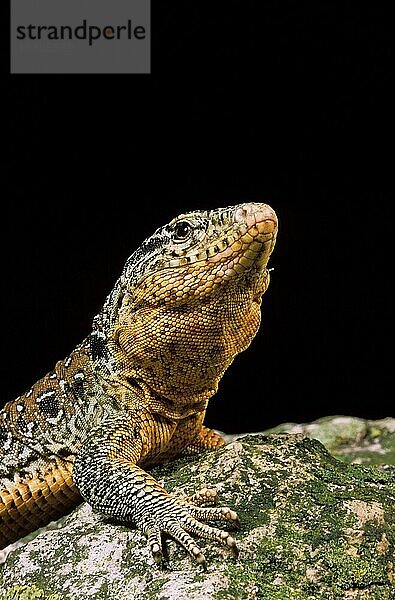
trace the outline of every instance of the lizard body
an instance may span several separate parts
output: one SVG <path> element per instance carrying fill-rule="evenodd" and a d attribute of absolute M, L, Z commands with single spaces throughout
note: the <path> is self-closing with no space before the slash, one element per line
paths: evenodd
<path fill-rule="evenodd" d="M 178 217 L 154 233 L 128 259 L 121 275 L 93 323 L 92 332 L 71 354 L 22 396 L 6 404 L 0 415 L 0 548 L 68 512 L 84 499 L 102 514 L 119 521 L 135 523 L 148 537 L 148 544 L 156 561 L 162 558 L 161 536 L 164 532 L 176 539 L 200 563 L 205 564 L 204 555 L 190 533 L 226 543 L 236 556 L 236 543 L 228 532 L 211 526 L 207 522 L 222 520 L 238 525 L 237 514 L 228 507 L 202 507 L 203 502 L 215 499 L 208 491 L 188 502 L 169 495 L 145 469 L 186 452 L 197 452 L 223 445 L 222 438 L 203 424 L 207 402 L 216 391 L 220 379 L 237 354 L 248 347 L 259 328 L 261 298 L 269 283 L 267 264 L 276 240 L 277 220 L 274 211 L 265 204 L 251 203 L 210 211 L 191 212 Z"/>

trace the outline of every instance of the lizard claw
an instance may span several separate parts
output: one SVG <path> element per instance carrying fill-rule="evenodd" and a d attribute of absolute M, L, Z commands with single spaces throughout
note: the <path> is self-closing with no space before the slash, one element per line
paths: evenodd
<path fill-rule="evenodd" d="M 237 530 L 240 530 L 241 526 L 240 520 L 237 514 L 235 512 L 235 516 L 233 520 L 232 519 L 232 523 L 233 527 Z"/>

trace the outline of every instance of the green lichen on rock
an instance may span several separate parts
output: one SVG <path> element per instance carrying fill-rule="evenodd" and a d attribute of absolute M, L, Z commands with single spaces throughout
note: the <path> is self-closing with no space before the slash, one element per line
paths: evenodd
<path fill-rule="evenodd" d="M 395 418 L 387 418 L 375 421 L 349 416 L 341 416 L 337 415 L 320 418 L 313 422 L 300 424 L 292 423 L 284 423 L 263 433 L 300 433 L 319 440 L 332 454 L 343 461 L 364 464 L 386 465 L 385 464 L 395 465 Z"/>
<path fill-rule="evenodd" d="M 205 552 L 208 564 L 207 572 L 202 572 L 175 542 L 168 542 L 168 564 L 162 568 L 155 565 L 147 550 L 145 538 L 139 531 L 105 522 L 85 504 L 65 519 L 62 528 L 47 531 L 9 555 L 0 575 L 0 599 L 16 585 L 35 585 L 47 595 L 59 594 L 62 599 L 81 598 L 129 600 L 133 598 L 171 600 L 211 598 L 229 600 L 341 600 L 346 599 L 395 600 L 395 468 L 348 464 L 332 457 L 321 443 L 302 434 L 256 434 L 235 440 L 222 449 L 192 458 L 181 459 L 155 469 L 154 474 L 173 493 L 188 495 L 204 486 L 216 487 L 222 502 L 230 505 L 238 511 L 243 526 L 236 535 L 240 549 L 239 561 L 234 560 L 227 549 L 209 541 L 199 541 Z"/>
<path fill-rule="evenodd" d="M 1 597 L 1 600 L 61 600 L 61 596 L 58 594 L 54 594 L 46 595 L 44 591 L 35 585 L 28 586 L 28 585 L 17 585 L 8 590 L 8 591 L 5 595 Z"/>

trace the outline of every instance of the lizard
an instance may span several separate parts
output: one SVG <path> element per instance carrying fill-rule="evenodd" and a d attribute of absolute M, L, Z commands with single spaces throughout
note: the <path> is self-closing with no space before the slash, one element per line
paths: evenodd
<path fill-rule="evenodd" d="M 275 245 L 278 225 L 275 211 L 267 204 L 251 202 L 219 209 L 188 212 L 175 218 L 144 241 L 126 261 L 120 276 L 93 321 L 89 335 L 63 360 L 21 396 L 6 403 L 0 414 L 0 549 L 70 511 L 84 500 L 96 511 L 112 521 L 134 525 L 144 533 L 153 559 L 159 563 L 163 558 L 163 537 L 169 536 L 182 545 L 198 564 L 206 565 L 205 556 L 195 537 L 214 540 L 227 546 L 236 558 L 238 554 L 236 539 L 220 523 L 229 524 L 231 531 L 240 527 L 239 517 L 230 507 L 218 505 L 216 491 L 205 488 L 188 499 L 169 494 L 149 472 L 149 468 L 184 454 L 219 448 L 224 444 L 223 437 L 203 424 L 208 401 L 216 392 L 221 378 L 236 356 L 250 345 L 260 326 L 262 296 L 270 282 L 268 261 Z"/>

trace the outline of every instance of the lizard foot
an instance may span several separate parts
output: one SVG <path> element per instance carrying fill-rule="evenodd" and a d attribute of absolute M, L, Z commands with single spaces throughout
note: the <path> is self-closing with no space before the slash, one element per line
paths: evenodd
<path fill-rule="evenodd" d="M 239 553 L 235 540 L 228 531 L 222 530 L 201 521 L 211 521 L 224 520 L 230 522 L 235 528 L 239 528 L 240 524 L 237 514 L 228 507 L 207 507 L 193 506 L 170 496 L 160 498 L 160 506 L 156 506 L 144 520 L 142 528 L 148 539 L 148 545 L 155 561 L 159 562 L 163 559 L 162 544 L 162 533 L 167 534 L 184 547 L 194 560 L 206 570 L 206 560 L 203 552 L 190 534 L 200 537 L 217 541 L 229 548 L 236 559 Z"/>

